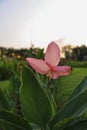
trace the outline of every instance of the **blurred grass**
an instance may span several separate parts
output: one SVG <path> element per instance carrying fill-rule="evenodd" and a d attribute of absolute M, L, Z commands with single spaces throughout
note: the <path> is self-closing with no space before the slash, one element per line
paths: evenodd
<path fill-rule="evenodd" d="M 87 69 L 87 61 L 67 61 L 66 65 L 73 67 L 76 67 L 81 68 L 79 67 L 84 68 L 86 67 Z"/>
<path fill-rule="evenodd" d="M 56 82 L 57 90 L 57 94 L 56 98 L 57 98 L 58 109 L 59 109 L 64 106 L 64 105 L 67 101 L 72 92 L 81 81 L 86 75 L 87 77 L 87 68 L 73 68 L 73 69 L 70 75 L 68 76 L 60 77 Z"/>

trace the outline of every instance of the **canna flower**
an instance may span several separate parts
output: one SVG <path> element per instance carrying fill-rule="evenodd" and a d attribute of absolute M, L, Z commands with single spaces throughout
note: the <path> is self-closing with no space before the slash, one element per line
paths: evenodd
<path fill-rule="evenodd" d="M 65 76 L 69 74 L 70 74 L 71 68 L 68 66 L 58 66 L 58 65 L 60 61 L 60 50 L 58 45 L 53 41 L 48 45 L 45 55 L 44 60 L 40 59 L 32 58 L 26 58 L 26 60 L 31 67 L 37 72 L 41 74 L 46 74 L 46 76 L 47 76 L 51 79 L 56 79 L 60 76 Z"/>

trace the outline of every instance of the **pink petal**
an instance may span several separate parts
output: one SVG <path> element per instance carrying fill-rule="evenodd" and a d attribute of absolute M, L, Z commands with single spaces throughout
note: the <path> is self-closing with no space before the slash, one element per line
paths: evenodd
<path fill-rule="evenodd" d="M 41 74 L 45 74 L 51 69 L 49 67 L 44 60 L 39 60 L 35 58 L 26 58 L 26 60 L 31 67 L 37 72 Z"/>
<path fill-rule="evenodd" d="M 55 72 L 53 72 L 52 75 L 52 79 L 57 79 L 59 76 L 59 74 Z"/>
<path fill-rule="evenodd" d="M 49 65 L 54 66 L 55 66 L 59 63 L 60 59 L 60 51 L 59 46 L 54 42 L 52 42 L 48 45 L 45 56 L 45 60 Z"/>
<path fill-rule="evenodd" d="M 53 67 L 55 72 L 57 72 L 59 76 L 64 76 L 69 75 L 71 71 L 71 67 L 69 66 L 57 66 Z"/>

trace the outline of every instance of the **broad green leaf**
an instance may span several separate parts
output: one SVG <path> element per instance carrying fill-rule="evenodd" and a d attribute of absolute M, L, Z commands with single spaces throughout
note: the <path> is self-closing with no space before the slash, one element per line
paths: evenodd
<path fill-rule="evenodd" d="M 8 130 L 32 130 L 32 128 L 31 127 L 25 119 L 21 117 L 16 114 L 14 114 L 10 112 L 6 111 L 2 109 L 0 109 L 0 127 L 1 127 Z"/>
<path fill-rule="evenodd" d="M 5 110 L 10 110 L 10 106 L 6 96 L 1 88 L 0 89 L 0 108 L 7 109 Z"/>
<path fill-rule="evenodd" d="M 66 118 L 58 122 L 52 129 L 53 130 L 62 130 L 66 128 L 71 126 L 71 125 L 76 123 L 79 122 L 81 117 L 75 117 L 77 118 L 73 117 L 69 117 L 71 118 Z"/>
<path fill-rule="evenodd" d="M 67 127 L 64 129 L 62 130 L 87 130 L 87 119 L 85 120 L 83 120 L 71 125 L 72 126 Z"/>
<path fill-rule="evenodd" d="M 78 129 L 83 130 L 86 128 L 87 128 L 87 119 L 81 119 L 81 117 L 76 117 L 78 118 L 66 118 L 63 120 L 58 122 L 52 129 L 53 130 L 80 130 Z"/>
<path fill-rule="evenodd" d="M 60 121 L 66 118 L 70 117 L 74 117 L 81 116 L 87 109 L 87 90 L 84 91 L 75 97 L 68 101 L 64 108 L 59 112 L 57 114 L 53 119 L 51 122 L 51 126 L 53 126 Z"/>
<path fill-rule="evenodd" d="M 42 86 L 45 90 L 45 91 L 47 94 L 49 98 L 51 104 L 52 110 L 52 116 L 54 116 L 56 112 L 57 108 L 56 103 L 54 99 L 53 95 L 50 88 L 51 88 L 51 82 L 49 82 L 49 78 L 44 77 L 44 75 L 40 75 L 37 73 L 36 72 L 37 79 L 41 87 Z M 42 83 L 42 81 L 43 81 L 43 82 Z M 50 85 L 50 86 L 49 87 L 49 85 Z M 53 87 L 53 86 L 52 85 L 52 87 Z"/>
<path fill-rule="evenodd" d="M 86 89 L 87 89 L 87 77 L 85 77 L 79 84 L 76 88 L 72 93 L 69 99 L 69 100 L 75 96 L 76 96 L 80 93 Z"/>
<path fill-rule="evenodd" d="M 29 68 L 24 67 L 22 73 L 22 80 L 21 95 L 21 101 L 24 114 L 28 121 L 30 121 L 37 124 L 41 127 L 44 127 L 49 120 L 51 119 L 52 111 L 51 105 L 48 97 L 44 90 L 40 85 L 37 79 L 33 73 L 32 70 L 28 69 Z"/>

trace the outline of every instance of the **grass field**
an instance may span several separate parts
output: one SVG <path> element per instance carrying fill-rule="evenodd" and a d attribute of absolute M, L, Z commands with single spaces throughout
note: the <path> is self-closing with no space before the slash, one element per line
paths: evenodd
<path fill-rule="evenodd" d="M 55 83 L 57 87 L 57 94 L 56 98 L 57 98 L 58 107 L 59 109 L 65 104 L 69 97 L 72 92 L 81 81 L 86 75 L 87 77 L 87 68 L 74 68 L 69 76 L 60 77 L 59 79 L 55 81 Z M 1 81 L 0 84 L 0 88 L 1 86 L 4 90 L 6 86 L 7 87 L 9 83 L 9 81 Z"/>
<path fill-rule="evenodd" d="M 74 68 L 69 76 L 61 77 L 58 82 L 58 94 L 57 99 L 58 97 L 57 101 L 58 99 L 58 108 L 60 108 L 65 104 L 69 97 L 72 92 L 81 81 L 86 75 L 87 77 L 87 68 Z"/>

